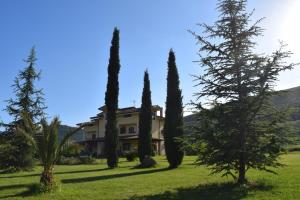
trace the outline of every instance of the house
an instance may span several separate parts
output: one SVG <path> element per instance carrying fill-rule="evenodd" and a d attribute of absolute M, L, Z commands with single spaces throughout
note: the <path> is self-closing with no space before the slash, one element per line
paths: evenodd
<path fill-rule="evenodd" d="M 139 134 L 139 116 L 140 108 L 131 107 L 122 108 L 117 110 L 117 125 L 119 133 L 119 153 L 122 154 L 127 151 L 137 151 L 138 147 Z M 84 125 L 83 129 L 85 133 L 85 139 L 80 143 L 85 145 L 88 152 L 96 156 L 104 156 L 104 144 L 106 116 L 106 109 L 104 105 L 103 107 L 99 108 L 100 112 L 97 116 L 91 117 L 89 122 L 81 123 L 77 125 Z M 152 121 L 152 141 L 154 153 L 160 155 L 164 154 L 164 147 L 163 130 L 164 124 L 163 109 L 156 105 L 152 107 L 153 116 Z"/>

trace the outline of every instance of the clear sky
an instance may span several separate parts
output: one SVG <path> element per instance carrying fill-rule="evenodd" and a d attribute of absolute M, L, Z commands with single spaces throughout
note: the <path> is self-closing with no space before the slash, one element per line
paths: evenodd
<path fill-rule="evenodd" d="M 193 87 L 194 83 L 191 74 L 198 74 L 203 71 L 193 61 L 198 60 L 196 42 L 187 29 L 200 33 L 201 29 L 195 24 L 204 22 L 211 23 L 216 20 L 218 14 L 215 10 L 216 0 L 98 0 L 0 0 L 0 117 L 5 122 L 9 121 L 9 117 L 3 110 L 7 104 L 3 102 L 13 96 L 10 86 L 19 70 L 25 67 L 23 59 L 27 57 L 31 47 L 35 45 L 37 53 L 37 68 L 42 71 L 42 78 L 37 85 L 44 90 L 49 118 L 58 114 L 64 124 L 73 125 L 87 120 L 98 112 L 98 108 L 104 103 L 104 96 L 107 78 L 107 68 L 110 43 L 113 29 L 116 25 L 120 30 L 120 54 L 121 62 L 119 107 L 133 106 L 135 101 L 136 106 L 140 106 L 143 78 L 143 72 L 147 67 L 150 73 L 153 104 L 164 106 L 166 89 L 166 69 L 168 52 L 170 48 L 174 49 L 177 59 L 184 99 L 184 103 L 188 103 L 193 97 L 193 93 L 200 89 Z M 300 62 L 300 0 L 249 0 L 248 9 L 257 8 L 253 18 L 267 17 L 261 25 L 266 29 L 265 38 L 260 38 L 258 51 L 270 53 L 272 49 L 277 48 L 279 38 L 289 44 L 289 49 L 295 53 L 292 59 L 296 62 Z M 278 83 L 278 89 L 300 86 L 300 69 L 282 74 Z"/>

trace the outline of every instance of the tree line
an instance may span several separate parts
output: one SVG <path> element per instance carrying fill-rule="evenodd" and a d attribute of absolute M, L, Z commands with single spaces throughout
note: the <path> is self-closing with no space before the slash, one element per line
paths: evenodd
<path fill-rule="evenodd" d="M 58 129 L 60 122 L 56 116 L 49 125 L 46 119 L 44 98 L 42 89 L 36 89 L 34 82 L 40 79 L 41 73 L 35 69 L 36 56 L 35 49 L 33 47 L 28 58 L 25 62 L 29 65 L 24 70 L 19 73 L 15 80 L 13 87 L 16 97 L 7 101 L 8 105 L 6 111 L 13 117 L 13 121 L 8 124 L 2 124 L 7 129 L 0 135 L 1 143 L 1 152 L 0 157 L 1 169 L 20 170 L 26 170 L 31 169 L 35 166 L 34 158 L 38 158 L 41 162 L 44 168 L 40 181 L 41 189 L 44 191 L 52 190 L 55 185 L 53 174 L 54 165 L 60 158 L 65 143 L 71 136 L 83 127 L 83 125 L 65 135 L 61 142 L 58 142 Z M 107 90 L 105 94 L 106 117 L 105 136 L 105 154 L 109 168 L 114 168 L 118 166 L 118 134 L 117 121 L 118 99 L 119 88 L 118 75 L 120 70 L 119 47 L 119 30 L 115 28 L 113 34 L 110 51 L 110 55 L 108 67 L 108 73 Z M 179 108 L 175 109 L 167 109 L 166 114 L 170 120 L 167 124 L 177 127 L 177 130 L 170 130 L 165 126 L 165 139 L 168 140 L 168 152 L 170 160 L 170 167 L 175 168 L 182 162 L 183 154 L 179 141 L 175 141 L 175 137 L 182 136 L 183 132 L 182 121 L 182 101 L 181 92 L 179 88 L 179 78 L 175 62 L 175 57 L 174 52 L 170 50 L 168 66 L 168 92 L 167 107 L 174 106 L 168 102 L 178 101 Z M 144 160 L 153 160 L 151 157 L 153 151 L 152 146 L 152 119 L 153 113 L 152 109 L 150 83 L 149 74 L 147 69 L 144 74 L 144 89 L 143 89 L 141 110 L 139 118 L 139 139 L 138 152 L 141 166 L 144 166 Z M 178 154 L 175 159 L 171 154 Z M 177 121 L 172 120 L 175 116 Z M 178 161 L 174 161 L 177 157 Z"/>
<path fill-rule="evenodd" d="M 183 115 L 181 91 L 179 87 L 179 78 L 175 61 L 175 53 L 170 49 L 168 61 L 167 90 L 166 113 L 166 122 L 164 128 L 164 135 L 166 147 L 166 154 L 171 167 L 176 168 L 182 162 L 183 154 L 183 149 L 180 147 L 181 141 L 175 141 L 177 137 L 183 136 Z M 113 37 L 111 42 L 110 55 L 108 67 L 108 76 L 107 87 L 105 95 L 106 120 L 105 131 L 105 153 L 107 160 L 107 164 L 109 168 L 114 168 L 118 166 L 118 135 L 117 120 L 118 100 L 119 86 L 118 77 L 121 65 L 120 66 L 119 49 L 119 31 L 116 27 L 113 33 Z M 143 164 L 143 160 L 151 157 L 153 149 L 152 148 L 152 104 L 151 97 L 150 80 L 148 71 L 146 70 L 144 74 L 144 86 L 142 94 L 141 107 L 139 118 L 139 134 L 138 153 L 141 164 Z"/>
<path fill-rule="evenodd" d="M 191 127 L 193 133 L 183 137 L 183 113 L 182 94 L 174 51 L 170 49 L 167 66 L 167 88 L 164 135 L 166 154 L 170 169 L 177 168 L 182 162 L 185 148 L 193 146 L 198 156 L 196 163 L 207 166 L 211 169 L 212 173 L 220 173 L 224 176 L 231 176 L 240 184 L 247 183 L 246 173 L 250 168 L 274 173 L 270 167 L 278 167 L 282 166 L 278 159 L 285 149 L 286 145 L 291 143 L 292 128 L 286 123 L 287 117 L 287 111 L 277 109 L 272 105 L 270 98 L 275 92 L 274 88 L 280 72 L 293 69 L 295 64 L 287 62 L 292 53 L 285 50 L 285 45 L 281 44 L 280 48 L 270 55 L 255 53 L 256 42 L 255 38 L 262 35 L 263 30 L 259 25 L 261 20 L 251 23 L 252 12 L 247 13 L 247 0 L 221 0 L 218 5 L 219 18 L 213 25 L 201 24 L 202 33 L 191 32 L 200 46 L 199 53 L 200 57 L 199 64 L 205 71 L 201 74 L 195 74 L 196 87 L 201 87 L 195 95 L 197 100 L 192 103 L 196 111 L 197 123 Z M 60 121 L 56 118 L 48 125 L 44 119 L 44 112 L 45 108 L 42 90 L 35 89 L 33 82 L 40 78 L 40 73 L 35 70 L 34 65 L 36 60 L 34 48 L 27 59 L 28 67 L 17 75 L 14 86 L 16 99 L 9 99 L 6 111 L 14 117 L 14 121 L 6 125 L 6 132 L 1 134 L 1 159 L 8 159 L 3 152 L 7 153 L 11 159 L 12 166 L 16 166 L 22 168 L 32 166 L 32 159 L 35 152 L 33 148 L 43 141 L 49 149 L 48 154 L 42 153 L 45 146 L 37 148 L 44 167 L 44 171 L 41 177 L 41 183 L 47 186 L 52 184 L 52 170 L 57 159 L 60 155 L 62 143 L 57 144 L 57 126 Z M 118 168 L 118 139 L 117 118 L 119 87 L 118 79 L 121 66 L 119 55 L 119 30 L 115 27 L 111 43 L 107 85 L 105 95 L 106 116 L 105 137 L 105 152 L 108 168 Z M 139 140 L 138 151 L 140 163 L 151 157 L 152 145 L 151 133 L 152 113 L 152 106 L 149 74 L 147 69 L 144 74 L 144 83 L 139 125 Z M 36 140 L 35 134 L 43 136 Z M 63 142 L 74 133 L 69 133 Z M 11 146 L 5 145 L 3 141 Z"/>

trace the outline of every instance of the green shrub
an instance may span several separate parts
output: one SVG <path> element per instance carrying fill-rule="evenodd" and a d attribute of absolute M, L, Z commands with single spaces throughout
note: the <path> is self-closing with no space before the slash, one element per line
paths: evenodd
<path fill-rule="evenodd" d="M 145 156 L 145 158 L 144 158 L 139 166 L 141 168 L 149 168 L 154 167 L 158 164 L 157 163 L 153 158 L 149 156 Z"/>
<path fill-rule="evenodd" d="M 79 156 L 80 164 L 95 164 L 96 163 L 96 159 L 92 157 L 88 156 L 81 156 L 80 158 Z"/>
<path fill-rule="evenodd" d="M 75 157 L 79 156 L 82 151 L 84 150 L 84 146 L 77 143 L 72 143 L 74 144 L 71 144 L 64 149 L 62 155 L 66 157 Z"/>
<path fill-rule="evenodd" d="M 128 152 L 124 152 L 125 158 L 126 156 L 127 161 L 131 162 L 136 160 L 138 156 L 138 155 L 137 151 L 126 151 Z"/>
<path fill-rule="evenodd" d="M 15 134 L 12 132 L 9 132 L 5 133 L 1 133 L 0 136 L 0 169 L 7 171 L 12 170 L 13 173 L 15 168 L 15 171 L 23 170 L 32 170 L 34 165 L 33 154 L 34 149 L 26 137 L 20 134 Z"/>
<path fill-rule="evenodd" d="M 61 157 L 57 164 L 62 165 L 72 165 L 89 164 L 94 164 L 96 163 L 96 159 L 92 157 L 87 156 L 83 156 L 81 157 Z"/>
<path fill-rule="evenodd" d="M 76 165 L 80 164 L 79 158 L 73 157 L 64 157 L 64 156 L 60 158 L 57 164 L 62 165 Z"/>

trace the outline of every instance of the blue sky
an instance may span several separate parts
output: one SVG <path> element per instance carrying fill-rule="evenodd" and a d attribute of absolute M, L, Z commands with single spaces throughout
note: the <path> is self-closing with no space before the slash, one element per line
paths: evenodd
<path fill-rule="evenodd" d="M 117 26 L 120 30 L 120 54 L 121 62 L 119 107 L 132 106 L 136 101 L 136 106 L 140 105 L 144 71 L 147 67 L 150 74 L 153 104 L 164 106 L 166 89 L 166 68 L 168 52 L 170 48 L 174 49 L 177 59 L 184 99 L 184 103 L 188 103 L 193 97 L 193 93 L 200 89 L 193 87 L 194 83 L 191 74 L 198 74 L 203 71 L 192 61 L 198 60 L 196 42 L 187 29 L 198 32 L 202 30 L 195 24 L 204 22 L 211 23 L 216 20 L 218 14 L 215 10 L 217 0 L 128 0 L 124 1 L 120 0 L 50 0 L 0 0 L 0 76 L 0 118 L 6 122 L 11 119 L 3 110 L 7 104 L 3 102 L 13 96 L 10 86 L 19 70 L 25 67 L 23 59 L 27 57 L 31 47 L 35 45 L 37 53 L 37 68 L 42 71 L 42 78 L 36 86 L 43 88 L 48 108 L 46 112 L 50 117 L 58 115 L 64 124 L 73 125 L 79 122 L 86 121 L 92 116 L 97 114 L 97 108 L 103 105 L 107 76 L 108 55 L 113 28 Z M 283 39 L 295 53 L 292 59 L 299 62 L 300 54 L 299 28 L 293 25 L 300 20 L 298 12 L 300 5 L 296 0 L 249 0 L 249 9 L 256 8 L 254 19 L 261 17 L 268 17 L 262 24 L 266 30 L 264 38 L 259 39 L 259 51 L 269 52 L 277 46 L 279 39 Z M 299 69 L 282 74 L 278 83 L 278 89 L 300 86 Z"/>

